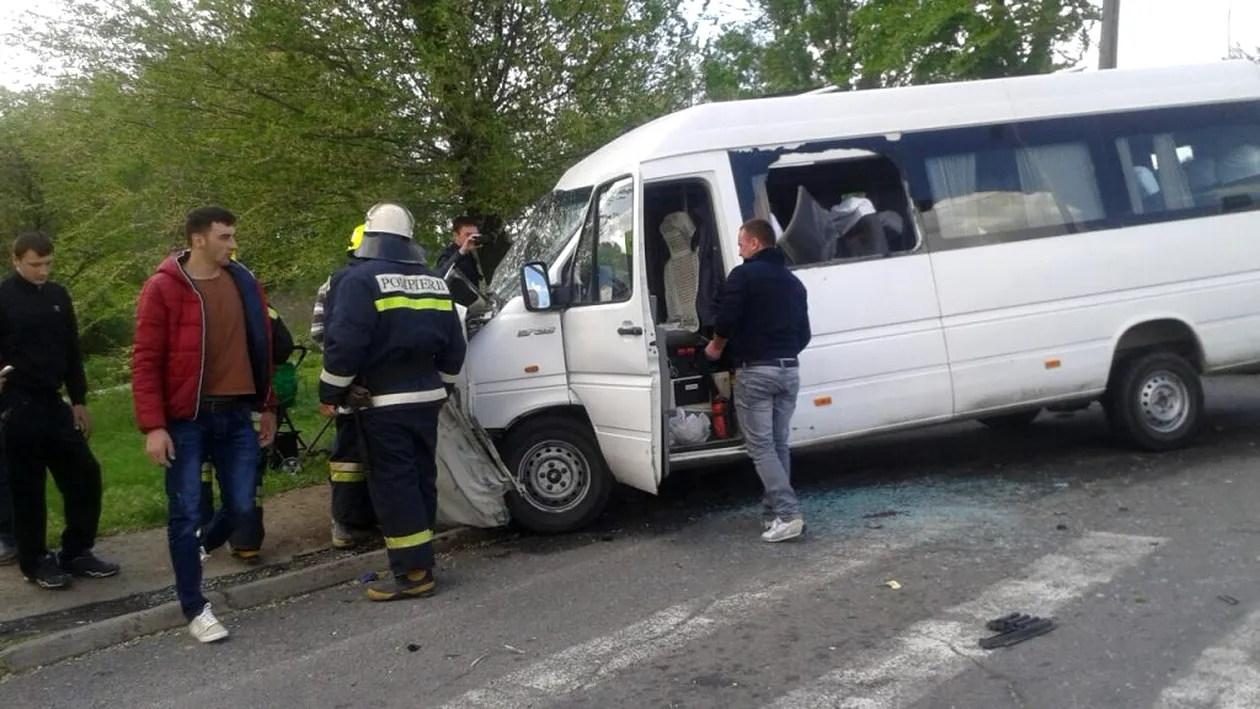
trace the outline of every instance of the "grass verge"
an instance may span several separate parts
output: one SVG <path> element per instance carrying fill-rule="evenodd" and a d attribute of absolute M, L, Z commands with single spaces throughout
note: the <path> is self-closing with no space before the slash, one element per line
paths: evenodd
<path fill-rule="evenodd" d="M 90 445 L 102 467 L 103 497 L 99 536 L 164 526 L 167 519 L 167 504 L 163 470 L 149 461 L 144 451 L 144 439 L 136 427 L 130 387 L 104 389 L 89 396 L 88 407 L 93 420 L 93 432 Z M 312 352 L 300 369 L 296 407 L 289 412 L 295 425 L 308 445 L 325 422 L 318 415 L 317 385 L 321 363 L 318 354 Z M 278 493 L 323 482 L 327 476 L 325 458 L 315 457 L 307 461 L 302 471 L 294 475 L 269 470 L 264 477 L 265 496 L 269 497 Z M 47 484 L 48 543 L 52 549 L 58 547 L 64 523 L 62 500 L 50 476 Z M 331 429 L 319 442 L 318 447 L 327 449 L 331 444 Z"/>

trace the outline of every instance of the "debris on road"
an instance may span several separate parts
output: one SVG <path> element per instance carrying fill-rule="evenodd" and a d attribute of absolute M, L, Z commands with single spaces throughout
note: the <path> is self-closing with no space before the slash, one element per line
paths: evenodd
<path fill-rule="evenodd" d="M 1013 613 L 1003 617 L 988 621 L 985 625 L 987 629 L 998 634 L 978 640 L 980 647 L 984 649 L 992 649 L 1011 646 L 1032 638 L 1049 632 L 1057 626 L 1053 620 L 1019 613 Z"/>
<path fill-rule="evenodd" d="M 886 581 L 884 585 L 888 587 L 893 590 L 898 590 L 901 588 L 901 584 L 895 580 Z"/>
<path fill-rule="evenodd" d="M 1220 595 L 1216 598 L 1232 606 L 1235 606 L 1239 604 L 1239 600 L 1231 596 L 1227 595 Z"/>
<path fill-rule="evenodd" d="M 524 655 L 527 653 L 520 649 L 514 647 L 510 645 L 505 644 L 503 647 L 507 650 L 515 654 L 520 655 Z"/>
<path fill-rule="evenodd" d="M 896 510 L 891 509 L 863 515 L 863 519 L 873 519 L 897 516 L 903 514 L 903 512 Z"/>
<path fill-rule="evenodd" d="M 416 652 L 421 649 L 420 645 L 413 643 L 409 643 L 406 647 L 409 652 Z"/>

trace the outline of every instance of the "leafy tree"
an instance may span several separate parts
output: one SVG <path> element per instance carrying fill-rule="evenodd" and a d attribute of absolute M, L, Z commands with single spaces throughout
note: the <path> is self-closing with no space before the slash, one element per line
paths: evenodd
<path fill-rule="evenodd" d="M 1077 64 L 1089 45 L 1088 29 L 1098 19 L 1099 9 L 1089 0 L 754 0 L 761 15 L 748 24 L 729 27 L 707 52 L 703 62 L 706 94 L 715 99 L 768 92 L 799 91 L 825 85 L 851 89 L 1046 73 Z"/>
<path fill-rule="evenodd" d="M 140 281 L 175 243 L 185 210 L 207 203 L 222 203 L 240 214 L 241 258 L 274 289 L 312 288 L 340 261 L 345 238 L 373 202 L 397 199 L 416 215 L 419 238 L 432 252 L 447 235 L 451 216 L 465 212 L 481 219 L 483 233 L 498 235 L 506 221 L 552 186 L 564 167 L 627 129 L 691 101 L 693 26 L 680 15 L 680 0 L 486 0 L 382 0 L 110 0 L 66 0 L 62 20 L 47 27 L 22 27 L 9 36 L 73 69 L 52 91 L 5 98 L 0 116 L 0 205 L 27 224 L 40 219 L 56 232 L 60 272 L 74 275 L 91 320 L 124 324 Z M 505 237 L 487 251 L 489 269 L 507 245 Z"/>

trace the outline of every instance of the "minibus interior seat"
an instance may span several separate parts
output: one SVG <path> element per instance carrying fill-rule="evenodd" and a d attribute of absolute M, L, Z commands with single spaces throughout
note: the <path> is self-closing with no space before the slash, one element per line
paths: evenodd
<path fill-rule="evenodd" d="M 883 224 L 872 202 L 865 197 L 848 197 L 830 209 L 829 213 L 839 235 L 830 249 L 833 258 L 849 258 L 871 256 L 885 256 L 890 252 Z"/>
<path fill-rule="evenodd" d="M 1154 212 L 1161 211 L 1164 207 L 1164 199 L 1158 179 L 1152 169 L 1144 165 L 1138 165 L 1133 168 L 1144 212 Z"/>
<path fill-rule="evenodd" d="M 697 332 L 700 325 L 696 304 L 700 279 L 700 256 L 691 249 L 696 227 L 694 220 L 684 211 L 676 211 L 666 216 L 659 226 L 660 234 L 668 250 L 668 255 L 663 267 L 664 278 L 663 282 L 667 325 Z"/>
<path fill-rule="evenodd" d="M 801 265 L 824 262 L 832 259 L 832 251 L 840 235 L 828 211 L 821 206 L 803 186 L 797 188 L 797 198 L 794 212 L 789 223 L 777 241 L 777 245 L 784 253 L 789 263 Z"/>
<path fill-rule="evenodd" d="M 890 252 L 911 251 L 918 241 L 907 228 L 909 222 L 906 209 L 907 200 L 903 190 L 898 187 L 880 185 L 867 191 L 867 196 L 875 208 L 883 227 Z"/>
<path fill-rule="evenodd" d="M 1211 192 L 1218 184 L 1216 159 L 1209 157 L 1196 156 L 1182 165 L 1189 190 L 1197 205 L 1203 207 L 1216 206 L 1219 201 Z"/>

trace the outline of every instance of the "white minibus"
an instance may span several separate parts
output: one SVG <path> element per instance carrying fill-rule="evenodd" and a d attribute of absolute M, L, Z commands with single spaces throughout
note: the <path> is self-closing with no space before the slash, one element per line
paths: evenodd
<path fill-rule="evenodd" d="M 521 220 L 487 291 L 465 311 L 470 352 L 459 384 L 470 416 L 492 437 L 515 485 L 506 502 L 516 522 L 538 532 L 574 531 L 599 516 L 616 482 L 654 493 L 673 469 L 735 460 L 744 455 L 730 388 L 739 371 L 728 362 L 706 363 L 701 353 L 725 276 L 737 263 L 736 234 L 743 221 L 760 216 L 777 225 L 779 244 L 807 289 L 813 340 L 800 358 L 801 388 L 790 439 L 796 451 L 874 434 L 971 418 L 1001 429 L 1029 425 L 1043 408 L 1072 409 L 1100 401 L 1118 438 L 1139 449 L 1161 451 L 1189 444 L 1203 419 L 1202 375 L 1254 370 L 1260 362 L 1260 65 L 1231 60 L 1202 66 L 1062 74 L 864 91 L 835 91 L 694 106 L 631 130 L 573 166 Z"/>

